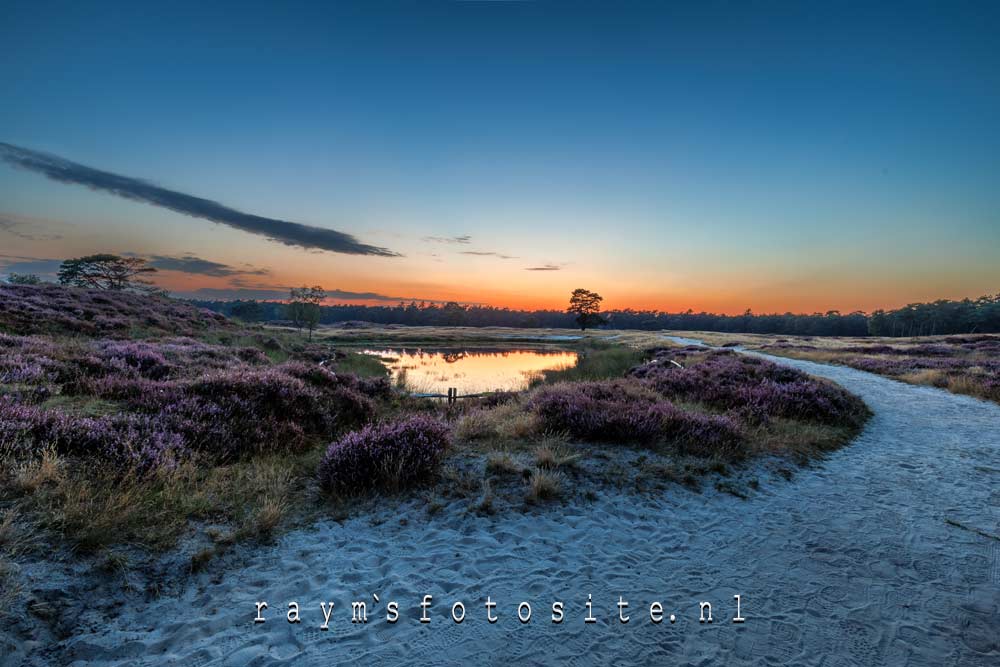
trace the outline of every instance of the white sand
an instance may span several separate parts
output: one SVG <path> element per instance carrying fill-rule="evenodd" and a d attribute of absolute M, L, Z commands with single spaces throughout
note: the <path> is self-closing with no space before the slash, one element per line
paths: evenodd
<path fill-rule="evenodd" d="M 1000 406 L 928 388 L 911 386 L 846 368 L 778 360 L 839 382 L 868 401 L 876 415 L 857 441 L 788 481 L 770 478 L 746 501 L 712 490 L 698 495 L 678 486 L 652 497 L 606 491 L 595 503 L 556 504 L 540 511 L 479 517 L 456 505 L 430 517 L 420 503 L 386 500 L 380 516 L 325 523 L 286 535 L 273 546 L 259 547 L 240 569 L 202 572 L 176 593 L 150 601 L 138 593 L 123 597 L 122 613 L 110 619 L 105 609 L 84 613 L 74 635 L 57 648 L 33 654 L 28 664 L 144 665 L 387 664 L 649 664 L 1000 665 L 1000 542 L 945 523 L 945 518 L 995 534 L 1000 531 Z M 349 602 L 379 594 L 367 625 L 351 625 Z M 679 618 L 675 625 L 648 622 L 648 604 L 656 599 Z M 302 624 L 284 622 L 282 609 L 291 599 L 303 604 Z M 434 595 L 430 625 L 419 624 L 419 602 L 425 593 Z M 699 625 L 697 601 L 712 601 L 717 622 Z M 524 626 L 515 619 L 516 605 L 524 599 L 533 605 L 533 621 Z M 329 632 L 321 632 L 320 601 L 336 602 Z M 618 595 L 628 599 L 633 620 L 625 626 L 616 620 Z M 734 593 L 742 593 L 745 624 L 730 624 Z M 448 617 L 452 601 L 463 600 L 469 616 L 458 626 Z M 394 626 L 385 622 L 385 602 L 398 600 L 403 618 Z M 488 594 L 498 603 L 499 623 L 487 624 L 483 604 Z M 549 622 L 552 601 L 565 601 L 566 619 L 560 626 Z M 257 599 L 270 602 L 267 623 L 251 623 Z M 583 624 L 587 594 L 592 594 L 599 623 Z"/>

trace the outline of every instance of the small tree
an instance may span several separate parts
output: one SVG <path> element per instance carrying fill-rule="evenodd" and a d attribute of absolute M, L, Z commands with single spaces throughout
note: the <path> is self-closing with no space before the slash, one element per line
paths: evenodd
<path fill-rule="evenodd" d="M 38 285 L 42 282 L 40 277 L 34 274 L 24 274 L 10 273 L 7 278 L 7 282 L 12 285 Z"/>
<path fill-rule="evenodd" d="M 311 340 L 313 331 L 319 322 L 321 312 L 320 305 L 326 296 L 323 288 L 319 286 L 308 287 L 304 286 L 300 288 L 291 288 L 290 293 L 290 299 L 287 309 L 288 316 L 298 328 L 307 327 L 309 332 L 309 340 Z"/>
<path fill-rule="evenodd" d="M 576 320 L 582 331 L 588 326 L 596 326 L 607 322 L 600 314 L 600 305 L 604 298 L 595 292 L 580 288 L 573 291 L 567 312 L 576 315 Z"/>
<path fill-rule="evenodd" d="M 146 292 L 157 292 L 162 291 L 140 276 L 156 272 L 155 268 L 148 266 L 145 259 L 134 257 L 122 257 L 110 254 L 98 254 L 63 261 L 57 276 L 61 284 L 89 288 L 109 290 L 128 290 Z"/>

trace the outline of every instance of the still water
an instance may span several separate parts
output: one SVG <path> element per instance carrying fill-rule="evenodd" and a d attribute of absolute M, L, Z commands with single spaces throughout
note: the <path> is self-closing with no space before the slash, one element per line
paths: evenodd
<path fill-rule="evenodd" d="M 370 349 L 363 352 L 379 357 L 391 372 L 394 382 L 403 375 L 407 387 L 412 391 L 420 393 L 446 393 L 449 387 L 457 388 L 460 395 L 499 390 L 521 390 L 526 388 L 534 375 L 543 370 L 557 369 L 575 365 L 578 356 L 576 352 L 540 350 L 428 350 L 412 349 Z"/>

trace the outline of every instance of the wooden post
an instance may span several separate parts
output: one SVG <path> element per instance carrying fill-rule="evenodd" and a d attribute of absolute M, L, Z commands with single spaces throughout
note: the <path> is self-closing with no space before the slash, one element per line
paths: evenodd
<path fill-rule="evenodd" d="M 457 400 L 457 388 L 448 388 L 448 405 L 455 403 Z"/>

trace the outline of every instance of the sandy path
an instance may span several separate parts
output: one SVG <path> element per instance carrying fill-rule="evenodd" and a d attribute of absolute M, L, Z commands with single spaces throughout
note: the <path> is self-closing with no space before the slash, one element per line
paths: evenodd
<path fill-rule="evenodd" d="M 128 600 L 121 616 L 109 621 L 85 613 L 79 631 L 64 645 L 60 661 L 82 664 L 327 665 L 357 660 L 398 665 L 485 664 L 824 664 L 1000 665 L 1000 542 L 946 523 L 946 518 L 997 535 L 1000 527 L 1000 406 L 932 389 L 907 385 L 851 369 L 780 359 L 784 363 L 835 380 L 867 401 L 876 414 L 860 438 L 816 467 L 798 472 L 791 481 L 767 479 L 747 502 L 712 490 L 698 495 L 678 487 L 652 498 L 609 492 L 595 503 L 480 518 L 453 507 L 431 518 L 417 503 L 388 507 L 379 526 L 366 517 L 288 534 L 272 547 L 262 547 L 236 572 L 200 574 L 176 599 Z M 367 625 L 351 625 L 349 601 L 380 596 Z M 657 599 L 678 623 L 650 624 L 647 605 Z M 283 607 L 292 599 L 303 604 L 303 622 L 293 627 L 283 620 Z M 251 624 L 256 599 L 268 599 L 273 613 L 264 625 Z M 697 601 L 712 601 L 717 622 L 699 625 Z M 434 594 L 430 625 L 417 622 L 422 594 Z M 320 631 L 322 599 L 337 603 L 328 633 Z M 462 625 L 453 624 L 448 612 L 456 599 L 465 603 L 469 615 Z M 398 600 L 403 616 L 395 626 L 385 622 L 385 602 Z M 550 623 L 550 604 L 564 600 L 567 618 L 560 626 Z M 734 593 L 742 594 L 745 625 L 731 624 Z M 631 623 L 619 624 L 616 604 L 621 594 L 630 602 Z M 521 600 L 532 603 L 533 619 L 524 626 L 514 616 Z M 485 596 L 497 601 L 498 624 L 486 623 Z M 583 624 L 587 593 L 593 596 L 597 624 Z"/>

